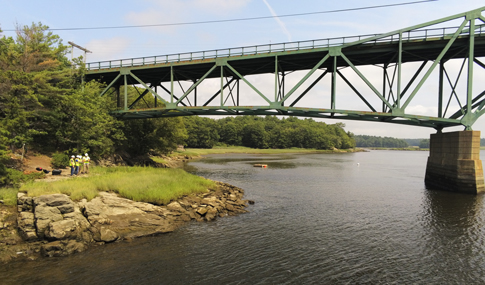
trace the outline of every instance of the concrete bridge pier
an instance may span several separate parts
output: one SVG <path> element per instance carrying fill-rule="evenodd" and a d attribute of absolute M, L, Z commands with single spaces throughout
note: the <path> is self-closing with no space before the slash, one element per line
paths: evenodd
<path fill-rule="evenodd" d="M 483 170 L 480 158 L 480 131 L 458 131 L 456 132 L 432 134 L 430 140 L 430 154 L 428 158 L 426 171 L 425 182 L 426 188 L 431 189 L 477 194 L 485 192 L 485 187 Z"/>

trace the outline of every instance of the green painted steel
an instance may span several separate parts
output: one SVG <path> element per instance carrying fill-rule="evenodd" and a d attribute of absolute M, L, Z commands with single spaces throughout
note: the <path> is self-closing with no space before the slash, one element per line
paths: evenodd
<path fill-rule="evenodd" d="M 474 95 L 473 84 L 474 67 L 485 68 L 482 58 L 485 54 L 485 6 L 474 10 L 383 34 L 284 43 L 167 55 L 88 63 L 86 79 L 104 81 L 108 87 L 99 95 L 106 96 L 111 89 L 120 95 L 119 88 L 124 85 L 124 106 L 112 113 L 116 116 L 127 119 L 199 115 L 278 115 L 372 121 L 430 127 L 440 130 L 447 127 L 463 125 L 468 130 L 478 118 L 485 113 L 485 91 Z M 436 116 L 424 116 L 408 113 L 407 109 L 420 93 L 424 84 L 431 82 L 434 71 L 439 64 Z M 330 108 L 301 106 L 300 100 L 308 95 L 329 72 L 331 76 L 330 95 Z M 342 92 L 337 85 L 338 77 L 351 89 L 369 110 L 349 110 L 338 108 Z M 274 96 L 267 94 L 249 81 L 248 76 L 274 73 Z M 247 85 L 265 103 L 261 105 L 242 106 L 239 102 L 245 96 L 238 91 L 240 81 Z M 366 66 L 383 66 L 381 91 L 361 69 Z M 199 94 L 198 89 L 206 80 L 219 78 L 218 86 L 208 101 Z M 446 63 L 451 60 L 464 60 L 454 83 L 448 74 Z M 140 108 L 138 102 L 148 94 L 160 101 L 162 105 L 154 108 Z M 304 72 L 303 76 L 285 93 L 285 76 L 296 71 Z M 140 86 L 144 91 L 128 105 L 127 85 Z M 457 85 L 462 73 L 466 73 L 466 100 L 460 101 Z M 409 63 L 421 63 L 409 80 L 403 78 L 403 66 Z M 360 87 L 343 74 L 342 69 L 350 69 L 367 88 Z M 446 27 L 447 22 L 460 22 L 460 27 Z M 447 83 L 452 93 L 446 99 L 444 88 Z M 182 91 L 178 97 L 173 84 L 178 84 Z M 184 91 L 181 82 L 191 82 L 190 87 Z M 459 105 L 458 111 L 449 110 L 454 106 L 451 102 Z M 304 84 L 308 86 L 303 92 L 297 92 Z M 317 71 L 324 72 L 315 79 Z M 161 87 L 162 93 L 157 93 L 157 87 Z M 171 84 L 168 89 L 161 83 Z M 379 104 L 371 103 L 377 99 Z"/>

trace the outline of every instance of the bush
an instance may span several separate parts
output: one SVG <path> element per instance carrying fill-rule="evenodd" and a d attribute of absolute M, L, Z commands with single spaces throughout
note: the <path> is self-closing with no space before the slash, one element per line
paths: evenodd
<path fill-rule="evenodd" d="M 63 168 L 67 167 L 69 164 L 69 157 L 67 154 L 63 153 L 55 153 L 52 158 L 51 163 L 51 164 L 54 169 Z"/>

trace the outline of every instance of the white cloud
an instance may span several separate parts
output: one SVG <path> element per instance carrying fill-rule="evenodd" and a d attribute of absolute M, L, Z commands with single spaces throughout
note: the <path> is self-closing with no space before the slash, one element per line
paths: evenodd
<path fill-rule="evenodd" d="M 238 10 L 246 6 L 252 0 L 195 0 L 191 2 L 199 9 L 202 9 L 208 12 L 216 14 L 224 14 L 228 12 Z"/>
<path fill-rule="evenodd" d="M 125 53 L 127 49 L 130 45 L 132 41 L 130 39 L 122 37 L 115 37 L 115 38 L 91 40 L 86 44 L 86 48 L 93 52 L 87 55 L 87 62 L 91 62 L 103 60 L 116 59 L 124 58 L 123 54 Z"/>

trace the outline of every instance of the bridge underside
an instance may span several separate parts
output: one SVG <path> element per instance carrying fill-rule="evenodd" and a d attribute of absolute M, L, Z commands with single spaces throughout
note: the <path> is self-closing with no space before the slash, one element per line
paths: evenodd
<path fill-rule="evenodd" d="M 279 115 L 373 121 L 429 127 L 440 130 L 447 127 L 462 125 L 469 129 L 484 112 L 485 90 L 475 91 L 478 71 L 485 69 L 485 19 L 482 15 L 485 7 L 475 10 L 405 29 L 368 37 L 356 37 L 349 43 L 347 38 L 278 44 L 163 56 L 93 63 L 88 64 L 87 80 L 98 80 L 108 85 L 101 95 L 110 94 L 114 97 L 117 105 L 114 115 L 126 119 L 151 118 L 196 115 Z M 409 113 L 407 107 L 419 97 L 434 98 L 436 113 L 423 115 Z M 325 90 L 326 103 L 303 103 L 307 97 L 321 93 Z M 257 87 L 253 75 L 272 77 L 264 84 L 272 87 Z M 428 84 L 437 85 L 436 94 L 431 94 L 422 86 Z M 355 109 L 339 106 L 358 101 L 363 108 Z M 460 27 L 446 28 L 441 26 L 452 20 L 461 23 Z M 410 76 L 404 76 L 403 68 L 408 65 L 414 66 Z M 379 73 L 364 74 L 368 67 L 378 67 Z M 292 73 L 299 74 L 298 80 L 287 80 Z M 341 95 L 350 92 L 352 97 Z M 213 84 L 203 85 L 210 80 Z"/>

